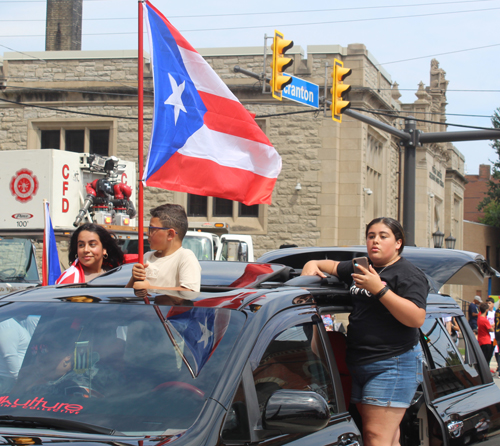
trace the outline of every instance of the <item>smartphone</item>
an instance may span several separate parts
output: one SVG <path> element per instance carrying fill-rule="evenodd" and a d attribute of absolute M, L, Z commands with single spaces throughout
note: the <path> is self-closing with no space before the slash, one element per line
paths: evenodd
<path fill-rule="evenodd" d="M 360 265 L 367 269 L 368 269 L 369 265 L 368 258 L 366 257 L 357 257 L 359 258 L 354 258 L 352 261 L 354 269 L 356 273 L 361 274 L 361 272 L 357 267 L 356 269 L 356 264 Z"/>

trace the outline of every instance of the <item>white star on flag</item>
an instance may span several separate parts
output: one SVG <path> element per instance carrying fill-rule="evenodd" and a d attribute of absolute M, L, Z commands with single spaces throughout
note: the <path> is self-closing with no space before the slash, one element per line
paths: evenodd
<path fill-rule="evenodd" d="M 175 124 L 177 123 L 178 118 L 180 110 L 187 113 L 182 101 L 181 97 L 185 87 L 185 81 L 178 85 L 173 77 L 168 73 L 169 78 L 171 83 L 172 93 L 169 97 L 164 103 L 166 105 L 170 105 L 174 106 Z"/>
<path fill-rule="evenodd" d="M 202 336 L 197 343 L 204 342 L 204 344 L 203 348 L 206 348 L 208 342 L 213 333 L 207 328 L 207 320 L 205 317 L 205 325 L 204 325 L 199 322 L 199 324 L 202 334 Z"/>

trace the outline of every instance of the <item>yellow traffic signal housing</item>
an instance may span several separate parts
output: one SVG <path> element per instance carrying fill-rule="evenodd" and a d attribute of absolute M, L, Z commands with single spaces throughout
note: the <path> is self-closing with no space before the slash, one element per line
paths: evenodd
<path fill-rule="evenodd" d="M 273 53 L 271 66 L 272 70 L 271 86 L 272 96 L 277 99 L 282 100 L 282 90 L 292 82 L 292 77 L 284 75 L 284 71 L 293 64 L 293 59 L 284 56 L 286 52 L 293 47 L 293 41 L 289 40 L 285 40 L 283 34 L 275 30 L 275 35 L 273 40 L 272 49 Z"/>
<path fill-rule="evenodd" d="M 332 96 L 332 103 L 331 107 L 333 120 L 340 122 L 342 121 L 342 113 L 351 106 L 350 102 L 345 100 L 343 96 L 351 90 L 351 86 L 343 83 L 343 80 L 353 72 L 350 68 L 344 68 L 343 62 L 336 59 L 334 59 L 333 74 L 332 72 L 333 80 L 333 85 L 331 90 Z"/>

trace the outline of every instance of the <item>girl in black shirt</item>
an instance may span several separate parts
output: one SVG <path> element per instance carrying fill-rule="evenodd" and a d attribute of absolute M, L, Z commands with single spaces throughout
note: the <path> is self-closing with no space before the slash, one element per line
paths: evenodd
<path fill-rule="evenodd" d="M 358 264 L 359 273 L 355 272 L 351 261 L 338 262 L 331 260 L 310 261 L 304 266 L 302 274 L 325 277 L 325 273 L 335 275 L 348 283 L 352 283 L 353 310 L 350 316 L 347 334 L 347 361 L 353 381 L 351 402 L 356 404 L 363 421 L 364 442 L 366 446 L 382 444 L 390 445 L 399 444 L 399 425 L 422 379 L 422 353 L 418 340 L 418 328 L 424 323 L 428 284 L 424 273 L 401 256 L 404 246 L 404 232 L 399 222 L 391 218 L 376 218 L 367 225 L 366 234 L 367 251 L 370 262 L 368 269 Z"/>

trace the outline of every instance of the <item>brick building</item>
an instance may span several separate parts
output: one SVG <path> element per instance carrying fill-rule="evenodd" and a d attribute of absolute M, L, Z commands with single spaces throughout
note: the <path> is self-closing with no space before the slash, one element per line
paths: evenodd
<path fill-rule="evenodd" d="M 484 214 L 478 210 L 478 205 L 485 197 L 488 190 L 488 184 L 491 178 L 491 165 L 479 165 L 479 175 L 466 175 L 467 184 L 465 189 L 464 202 L 464 249 L 470 251 L 477 252 L 485 257 L 492 267 L 500 271 L 500 232 L 498 228 L 479 223 Z M 463 291 L 464 299 L 471 301 L 475 295 L 479 295 L 484 299 L 489 294 L 496 295 L 500 294 L 500 278 L 492 278 L 490 282 L 485 282 L 482 287 L 466 286 Z"/>

